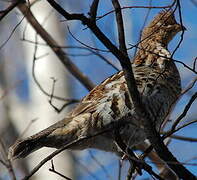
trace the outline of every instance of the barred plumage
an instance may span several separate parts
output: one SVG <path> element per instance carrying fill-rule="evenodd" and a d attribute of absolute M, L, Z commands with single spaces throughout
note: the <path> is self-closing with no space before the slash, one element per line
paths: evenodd
<path fill-rule="evenodd" d="M 145 140 L 145 135 L 143 131 L 140 127 L 139 121 L 140 117 L 137 117 L 132 102 L 129 102 L 129 96 L 126 82 L 122 70 L 114 75 L 108 78 L 90 92 L 69 115 L 69 116 L 37 134 L 26 139 L 17 141 L 9 150 L 9 154 L 10 158 L 19 158 L 27 156 L 30 153 L 44 146 L 59 148 L 68 143 L 81 137 L 90 136 L 100 131 L 111 124 L 116 124 L 121 118 L 128 117 L 131 119 L 122 127 L 120 133 L 124 141 L 131 147 Z M 173 13 L 170 11 L 162 11 L 144 30 L 143 32 L 139 49 L 132 65 L 138 89 L 146 108 L 155 124 L 158 129 L 168 113 L 169 110 L 181 91 L 181 86 L 179 73 L 174 63 L 170 58 L 170 52 L 166 49 L 169 42 L 183 27 L 176 22 Z M 80 149 L 93 148 L 119 153 L 113 138 L 113 133 L 112 131 L 92 138 L 82 142 L 70 149 Z"/>

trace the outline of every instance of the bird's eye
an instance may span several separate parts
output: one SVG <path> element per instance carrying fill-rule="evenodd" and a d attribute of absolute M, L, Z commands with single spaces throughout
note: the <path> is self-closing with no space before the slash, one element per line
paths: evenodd
<path fill-rule="evenodd" d="M 158 66 L 157 62 L 155 62 L 151 64 L 151 67 L 157 67 Z"/>

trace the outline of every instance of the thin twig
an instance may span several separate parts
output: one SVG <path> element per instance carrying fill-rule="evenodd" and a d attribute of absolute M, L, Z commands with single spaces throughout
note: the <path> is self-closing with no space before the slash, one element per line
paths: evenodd
<path fill-rule="evenodd" d="M 190 108 L 192 104 L 195 100 L 197 97 L 197 91 L 190 99 L 186 106 L 185 107 L 182 113 L 175 121 L 172 126 L 171 131 L 173 131 L 179 123 L 186 115 Z"/>
<path fill-rule="evenodd" d="M 38 34 L 42 37 L 51 48 L 53 51 L 58 57 L 58 58 L 64 65 L 75 78 L 76 78 L 89 90 L 93 89 L 94 85 L 89 78 L 84 75 L 76 66 L 65 54 L 62 50 L 61 48 L 55 48 L 53 47 L 58 47 L 58 45 L 56 41 L 51 37 L 35 18 L 34 16 L 27 5 L 25 4 L 19 4 L 18 7 L 20 10 L 25 16 L 29 22 L 33 27 Z"/>
<path fill-rule="evenodd" d="M 170 57 L 171 58 L 169 58 L 165 56 L 160 55 L 152 51 L 150 51 L 138 46 L 139 44 L 139 43 L 143 42 L 143 40 L 147 38 L 145 38 L 139 42 L 134 45 L 130 44 L 131 46 L 131 48 L 136 47 L 138 49 L 142 50 L 146 52 L 150 52 L 149 53 L 157 55 L 159 57 L 161 57 L 171 60 L 180 64 L 187 68 L 189 70 L 196 74 L 197 74 L 197 70 L 196 72 L 195 68 L 191 67 L 193 68 L 190 67 L 186 64 L 179 60 L 174 59 Z"/>
<path fill-rule="evenodd" d="M 177 0 L 174 0 L 172 4 L 165 6 L 126 6 L 121 8 L 121 10 L 130 9 L 135 9 L 133 8 L 138 9 L 136 8 L 145 9 L 159 9 L 172 8 L 174 5 L 176 1 Z M 97 20 L 102 18 L 110 14 L 115 12 L 115 10 L 110 10 L 112 11 L 109 11 L 106 13 L 102 15 L 97 17 Z"/>
<path fill-rule="evenodd" d="M 148 173 L 152 176 L 153 176 L 158 179 L 161 180 L 163 180 L 163 178 L 162 178 L 153 171 L 151 166 L 150 166 L 144 162 L 144 161 L 137 158 L 135 156 L 131 149 L 125 144 L 121 137 L 119 133 L 119 129 L 116 129 L 115 132 L 115 140 L 118 146 L 127 156 L 132 162 L 134 169 L 136 169 L 141 176 L 141 169 L 145 170 Z M 132 176 L 132 169 L 131 172 L 128 174 Z"/>
<path fill-rule="evenodd" d="M 176 119 L 171 128 L 168 132 L 165 132 L 167 133 L 163 135 L 162 139 L 164 139 L 170 136 L 174 133 L 186 126 L 181 127 L 183 126 L 180 127 L 182 128 L 178 128 L 176 129 L 177 126 L 180 122 L 187 114 L 187 113 L 189 110 L 192 104 L 195 100 L 197 97 L 197 91 L 190 99 L 186 106 L 185 107 L 183 111 L 177 119 Z M 191 88 L 190 85 L 188 89 Z M 184 92 L 187 92 L 187 88 L 186 91 Z M 179 95 L 181 96 L 184 94 Z M 190 124 L 189 122 L 188 126 Z"/>
<path fill-rule="evenodd" d="M 25 3 L 25 0 L 15 0 L 4 10 L 0 11 L 0 22 L 7 14 L 8 16 L 8 12 L 9 14 L 16 6 L 17 8 L 17 5 L 21 3 Z"/>
<path fill-rule="evenodd" d="M 193 142 L 197 142 L 197 138 L 188 137 L 176 135 L 171 135 L 170 137 L 174 139 L 178 139 L 179 140 Z M 190 123 L 191 125 L 191 122 Z M 193 123 L 193 122 L 192 121 L 192 123 Z M 187 123 L 187 125 L 188 125 L 188 124 Z M 184 127 L 185 127 L 185 126 L 184 125 Z"/>
<path fill-rule="evenodd" d="M 183 128 L 184 128 L 192 124 L 197 123 L 197 120 L 192 120 L 194 121 L 191 121 L 187 123 L 186 123 L 181 126 L 177 128 L 172 131 L 173 130 L 168 131 L 164 134 L 162 138 L 164 139 L 170 136 L 176 132 L 182 129 Z"/>
<path fill-rule="evenodd" d="M 58 154 L 67 149 L 68 149 L 77 144 L 88 139 L 95 137 L 108 132 L 111 131 L 111 127 L 109 128 L 107 128 L 103 130 L 100 132 L 96 133 L 93 135 L 84 137 L 80 137 L 80 138 L 75 140 L 70 143 L 65 145 L 61 148 L 55 151 L 45 158 L 35 167 L 34 167 L 30 173 L 21 180 L 27 180 L 35 174 L 43 165 L 54 157 Z"/>
<path fill-rule="evenodd" d="M 14 171 L 13 168 L 11 161 L 6 157 L 8 157 L 7 154 L 6 148 L 4 143 L 2 139 L 0 137 L 0 144 L 3 156 L 5 158 L 6 164 L 5 162 L 6 166 L 6 167 L 9 173 L 11 180 L 16 180 L 16 176 Z M 1 163 L 3 164 L 2 161 Z"/>
<path fill-rule="evenodd" d="M 196 67 L 197 57 L 194 59 L 193 66 L 194 71 Z"/>
<path fill-rule="evenodd" d="M 197 163 L 191 163 L 183 162 L 179 162 L 183 165 L 192 166 L 197 166 Z M 161 162 L 155 161 L 150 161 L 148 160 L 145 162 L 149 163 L 158 164 L 163 164 Z M 179 165 L 175 162 L 169 162 L 171 161 L 165 163 L 176 165 Z M 193 179 L 196 180 L 196 179 L 197 178 Z M 186 178 L 186 180 L 187 180 L 187 179 Z"/>
<path fill-rule="evenodd" d="M 121 10 L 121 7 L 118 1 L 119 0 L 112 0 L 112 3 L 114 7 L 116 16 L 116 19 L 118 31 L 119 45 L 119 47 L 120 51 L 124 52 L 126 56 L 128 56 L 127 51 L 127 50 L 126 46 L 125 41 L 124 26 L 123 21 Z"/>
<path fill-rule="evenodd" d="M 51 159 L 51 168 L 49 168 L 49 171 L 54 173 L 60 176 L 61 177 L 62 177 L 67 180 L 72 180 L 72 179 L 56 171 L 53 163 L 53 159 Z"/>
<path fill-rule="evenodd" d="M 122 163 L 123 161 L 119 159 L 118 162 L 118 166 L 119 164 L 118 169 L 118 180 L 121 180 L 121 176 L 122 172 L 121 174 L 122 167 Z"/>
<path fill-rule="evenodd" d="M 143 30 L 144 29 L 150 13 L 151 12 L 151 8 L 149 9 L 148 9 L 145 17 L 141 28 L 140 31 L 139 36 L 137 42 L 138 44 L 141 39 L 142 34 Z M 135 47 L 134 56 L 135 58 L 137 51 L 137 49 L 139 48 Z M 149 1 L 149 6 L 151 6 L 152 2 L 152 0 Z"/>
<path fill-rule="evenodd" d="M 3 165 L 7 168 L 9 166 L 1 159 L 0 158 L 0 163 Z"/>
<path fill-rule="evenodd" d="M 197 81 L 197 77 L 195 77 L 183 91 L 182 89 L 181 95 L 180 93 L 179 98 L 185 94 L 191 89 L 192 89 Z"/>
<path fill-rule="evenodd" d="M 32 124 L 36 122 L 38 119 L 39 118 L 35 118 L 31 120 L 21 134 L 19 135 L 18 139 L 22 139 L 22 138 L 27 131 L 28 131 Z"/>
<path fill-rule="evenodd" d="M 60 108 L 58 108 L 54 105 L 53 105 L 52 101 L 54 97 L 55 84 L 57 80 L 53 77 L 51 79 L 53 80 L 52 89 L 52 90 L 49 101 L 48 101 L 50 105 L 54 108 L 54 110 L 58 113 L 62 112 L 62 110 L 66 108 L 66 107 L 75 103 L 77 103 L 81 101 L 74 99 L 67 100 L 67 102 L 63 104 Z"/>
<path fill-rule="evenodd" d="M 194 121 L 191 121 L 187 123 L 186 123 L 174 130 L 174 132 L 176 132 L 183 128 L 195 123 L 197 123 L 197 120 L 192 120 Z"/>
<path fill-rule="evenodd" d="M 188 69 L 196 74 L 197 74 L 197 71 L 194 69 L 190 67 L 184 63 L 178 60 L 172 59 L 173 61 L 179 63 Z"/>
<path fill-rule="evenodd" d="M 64 17 L 68 20 L 80 20 L 83 24 L 88 26 L 96 36 L 113 54 L 120 62 L 123 69 L 125 78 L 127 82 L 128 88 L 133 101 L 132 101 L 136 109 L 140 109 L 140 95 L 138 90 L 136 84 L 131 66 L 130 60 L 128 56 L 127 56 L 114 45 L 105 35 L 96 25 L 95 23 L 92 23 L 92 21 L 82 14 L 71 14 L 66 11 L 57 3 L 53 0 L 47 0 L 53 8 L 54 8 Z"/>
<path fill-rule="evenodd" d="M 54 48 L 58 48 L 73 49 L 80 49 L 89 51 L 93 54 L 97 56 L 103 60 L 105 62 L 114 68 L 115 70 L 120 71 L 120 70 L 116 65 L 111 62 L 106 57 L 90 48 L 85 47 L 81 46 L 57 46 L 59 47 L 55 46 L 54 47 Z M 25 39 L 21 39 L 24 41 L 32 44 L 35 44 L 35 41 Z M 38 42 L 37 44 L 41 45 L 42 46 L 49 46 L 45 43 Z"/>
<path fill-rule="evenodd" d="M 37 79 L 35 72 L 36 67 L 36 63 L 38 59 L 42 57 L 41 55 L 39 58 L 38 58 L 36 54 L 37 54 L 38 43 L 37 42 L 37 34 L 35 38 L 35 43 L 34 43 L 35 45 L 33 58 L 32 71 L 32 76 L 34 80 L 34 81 L 38 87 L 42 92 L 44 94 L 50 97 L 52 95 L 50 94 L 46 91 L 44 89 L 41 85 Z M 71 104 L 74 103 L 76 103 L 80 101 L 76 99 L 70 99 L 64 98 L 54 95 L 53 94 L 53 98 L 63 101 L 66 101 Z"/>
<path fill-rule="evenodd" d="M 171 58 L 173 58 L 173 56 L 180 46 L 183 41 L 185 29 L 184 28 L 182 18 L 181 7 L 180 0 L 177 0 L 178 11 L 180 20 L 180 23 L 182 27 L 182 31 L 181 34 L 180 39 L 177 45 L 172 53 Z"/>
<path fill-rule="evenodd" d="M 70 30 L 69 26 L 67 26 L 68 31 L 72 38 L 82 45 L 90 49 L 102 52 L 109 52 L 109 50 L 100 49 L 90 46 L 85 43 L 84 43 L 75 37 Z"/>
<path fill-rule="evenodd" d="M 91 3 L 90 12 L 88 13 L 90 17 L 93 22 L 96 22 L 97 11 L 98 9 L 99 0 L 94 0 L 92 4 Z"/>
<path fill-rule="evenodd" d="M 4 47 L 11 38 L 14 33 L 19 26 L 21 24 L 25 17 L 21 17 L 23 18 L 16 24 L 18 25 L 15 25 L 15 26 L 9 35 L 7 39 L 6 37 L 6 39 L 0 46 L 0 50 Z"/>

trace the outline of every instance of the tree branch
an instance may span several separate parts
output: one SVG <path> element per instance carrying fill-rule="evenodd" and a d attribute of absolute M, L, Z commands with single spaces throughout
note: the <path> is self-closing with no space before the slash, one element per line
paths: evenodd
<path fill-rule="evenodd" d="M 49 168 L 49 171 L 54 173 L 67 180 L 72 180 L 72 179 L 56 171 L 54 166 L 53 159 L 51 159 L 51 168 Z"/>
<path fill-rule="evenodd" d="M 17 7 L 18 4 L 23 3 L 26 1 L 24 0 L 15 0 L 4 10 L 0 11 L 0 22 L 8 13 L 9 15 L 9 11 L 10 12 L 16 7 Z"/>
<path fill-rule="evenodd" d="M 80 20 L 83 24 L 88 26 L 90 29 L 95 35 L 113 54 L 120 62 L 123 69 L 125 78 L 128 86 L 129 92 L 137 114 L 140 118 L 141 119 L 141 123 L 144 128 L 145 133 L 147 138 L 151 143 L 158 154 L 160 158 L 164 160 L 172 170 L 176 172 L 179 177 L 183 179 L 196 179 L 194 175 L 190 172 L 181 164 L 178 161 L 172 154 L 165 145 L 162 140 L 159 134 L 156 130 L 152 121 L 143 104 L 140 97 L 136 84 L 131 66 L 131 64 L 128 56 L 127 56 L 116 47 L 104 34 L 97 26 L 95 22 L 93 22 L 88 18 L 82 14 L 71 14 L 66 11 L 59 5 L 53 0 L 47 0 L 51 5 L 54 8 L 64 17 L 68 20 Z M 168 162 L 174 162 L 177 164 L 172 164 Z"/>
<path fill-rule="evenodd" d="M 39 23 L 35 18 L 34 16 L 27 5 L 23 3 L 18 5 L 19 10 L 23 13 L 29 22 L 33 27 L 35 30 L 42 38 L 51 48 L 56 55 L 57 55 L 59 59 L 73 76 L 76 78 L 89 90 L 93 89 L 95 85 L 91 82 L 91 80 L 82 73 L 81 72 L 74 63 L 73 64 L 69 57 L 68 58 L 64 52 L 53 38 L 50 35 Z"/>
<path fill-rule="evenodd" d="M 11 180 L 16 180 L 16 176 L 14 171 L 13 168 L 11 161 L 7 158 L 8 156 L 7 155 L 7 151 L 4 143 L 2 139 L 0 137 L 0 144 L 1 148 L 0 148 L 2 152 L 3 157 L 4 157 L 6 162 L 5 162 L 2 160 L 0 160 L 1 163 L 5 166 L 6 166 L 7 169 L 9 173 Z"/>
<path fill-rule="evenodd" d="M 124 52 L 126 56 L 128 56 L 127 51 L 126 45 L 125 42 L 125 40 L 124 27 L 123 20 L 121 11 L 121 7 L 118 1 L 119 0 L 112 0 L 113 5 L 115 10 L 116 18 L 117 25 L 118 29 L 119 47 L 120 51 Z"/>
<path fill-rule="evenodd" d="M 190 108 L 192 104 L 195 100 L 197 97 L 197 92 L 190 98 L 189 102 L 188 102 L 180 116 L 176 119 L 171 128 L 162 138 L 165 139 L 165 138 L 170 136 L 174 133 L 180 129 L 180 127 L 176 129 L 177 126 L 180 122 L 186 115 Z"/>
<path fill-rule="evenodd" d="M 135 107 L 139 107 L 136 109 L 139 109 L 140 105 L 140 100 L 139 102 L 140 97 L 136 84 L 131 66 L 130 60 L 128 56 L 127 56 L 116 47 L 105 35 L 98 27 L 94 22 L 82 14 L 71 14 L 66 11 L 58 4 L 53 0 L 47 0 L 51 6 L 57 10 L 60 14 L 68 20 L 80 20 L 83 24 L 88 26 L 95 35 L 110 51 L 115 57 L 119 60 L 124 72 L 125 79 L 126 79 L 129 91 L 131 96 L 132 96 L 132 100 L 134 104 Z"/>
<path fill-rule="evenodd" d="M 92 21 L 96 21 L 97 12 L 98 8 L 99 0 L 94 0 L 90 8 L 90 12 L 88 13 L 90 16 L 92 20 Z"/>
<path fill-rule="evenodd" d="M 112 130 L 112 127 L 108 128 L 107 128 L 103 130 L 102 131 L 97 133 L 90 136 L 80 137 L 80 138 L 75 140 L 70 143 L 63 146 L 62 148 L 58 149 L 45 158 L 35 167 L 34 167 L 30 173 L 21 180 L 27 180 L 35 174 L 43 165 L 54 157 L 58 154 L 65 150 L 70 148 L 75 145 L 81 142 L 94 137 L 108 132 Z"/>
<path fill-rule="evenodd" d="M 190 108 L 193 102 L 196 100 L 197 96 L 197 91 L 190 99 L 188 103 L 185 107 L 182 113 L 176 120 L 173 125 L 171 129 L 173 131 L 179 123 L 186 115 Z"/>
<path fill-rule="evenodd" d="M 164 9 L 171 8 L 175 5 L 176 1 L 177 0 L 174 0 L 172 4 L 164 6 L 129 6 L 121 7 L 121 11 L 125 9 L 135 9 L 133 8 L 138 9 Z M 112 10 L 100 16 L 97 16 L 97 20 L 98 20 L 116 11 L 114 10 Z"/>

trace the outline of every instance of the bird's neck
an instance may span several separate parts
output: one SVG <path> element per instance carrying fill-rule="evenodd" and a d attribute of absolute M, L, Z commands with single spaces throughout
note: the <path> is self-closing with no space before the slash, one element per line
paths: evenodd
<path fill-rule="evenodd" d="M 147 66 L 154 64 L 155 62 L 158 63 L 159 58 L 164 57 L 170 58 L 170 54 L 168 50 L 167 49 L 167 44 L 161 42 L 157 40 L 159 39 L 145 39 L 139 44 L 138 49 L 138 51 L 134 60 L 133 64 L 137 66 L 142 65 L 149 65 Z"/>
<path fill-rule="evenodd" d="M 164 47 L 162 48 L 167 48 L 168 43 L 165 41 L 163 41 L 163 39 L 156 37 L 158 38 L 154 37 L 152 38 L 143 38 L 145 39 L 141 38 L 141 43 L 140 41 L 139 46 L 142 48 L 146 48 L 150 46 L 152 47 L 159 46 Z"/>

